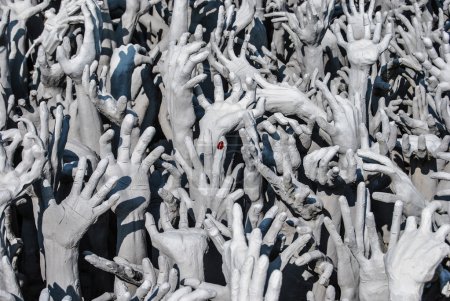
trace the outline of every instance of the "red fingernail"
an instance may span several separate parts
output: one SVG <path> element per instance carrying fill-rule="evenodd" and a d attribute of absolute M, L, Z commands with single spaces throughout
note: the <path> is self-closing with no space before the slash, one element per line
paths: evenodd
<path fill-rule="evenodd" d="M 218 142 L 217 147 L 217 149 L 222 150 L 224 147 L 224 143 L 225 142 L 222 141 Z"/>

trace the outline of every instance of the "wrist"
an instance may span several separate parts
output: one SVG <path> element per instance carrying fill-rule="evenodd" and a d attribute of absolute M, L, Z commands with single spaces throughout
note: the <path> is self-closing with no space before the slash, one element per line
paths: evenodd
<path fill-rule="evenodd" d="M 262 187 L 262 178 L 260 174 L 256 169 L 255 167 L 251 167 L 251 168 L 246 166 L 244 170 L 244 181 L 243 186 L 245 194 L 248 196 L 251 202 L 254 202 L 260 199 L 261 195 Z"/>
<path fill-rule="evenodd" d="M 349 81 L 350 79 L 349 86 L 349 97 L 351 97 L 352 98 L 354 93 L 357 93 L 365 97 L 365 93 L 364 93 L 367 88 L 368 77 L 370 69 L 370 66 L 362 65 L 351 65 L 351 67 L 349 73 Z"/>
<path fill-rule="evenodd" d="M 46 281 L 50 295 L 53 300 L 62 300 L 67 295 L 71 296 L 73 300 L 81 300 L 81 291 L 78 270 L 78 246 L 71 248 L 64 247 L 52 240 L 44 239 L 45 261 L 46 270 L 45 268 Z"/>
<path fill-rule="evenodd" d="M 255 17 L 256 17 L 263 21 L 265 20 L 264 13 L 265 15 L 265 8 L 257 7 L 255 11 Z"/>
<path fill-rule="evenodd" d="M 191 256 L 185 256 L 186 260 L 181 260 L 176 262 L 180 272 L 180 279 L 193 278 L 202 281 L 204 280 L 204 267 L 203 260 L 204 250 L 196 250 L 195 255 Z"/>
<path fill-rule="evenodd" d="M 341 289 L 341 300 L 358 300 L 358 292 L 357 288 L 343 288 L 345 289 Z"/>
<path fill-rule="evenodd" d="M 389 288 L 387 279 L 381 280 L 377 280 L 365 281 L 361 279 L 359 287 L 359 296 L 361 301 L 383 301 L 389 299 Z"/>
<path fill-rule="evenodd" d="M 417 283 L 404 277 L 398 280 L 393 279 L 390 276 L 389 283 L 389 300 L 396 301 L 420 301 L 422 296 L 423 288 L 424 284 Z"/>
<path fill-rule="evenodd" d="M 114 212 L 117 218 L 117 226 L 119 227 L 123 224 L 125 224 L 142 220 L 145 220 L 145 212 L 146 208 L 142 208 L 140 207 L 136 208 L 133 210 L 117 210 L 119 207 Z"/>
<path fill-rule="evenodd" d="M 322 56 L 323 52 L 323 49 L 321 45 L 316 45 L 312 44 L 314 45 L 305 45 L 304 48 L 305 58 L 304 62 L 306 70 L 306 74 L 307 73 L 311 75 L 315 72 L 316 68 L 318 72 L 318 76 L 323 76 L 324 74 L 324 68 Z"/>
<path fill-rule="evenodd" d="M 300 118 L 310 120 L 316 119 L 320 117 L 327 120 L 327 115 L 325 111 L 317 106 L 316 104 L 309 100 L 305 94 L 299 92 L 299 97 L 295 101 L 293 110 L 289 112 L 282 113 L 286 115 L 295 115 Z"/>
<path fill-rule="evenodd" d="M 427 205 L 427 204 L 424 197 L 421 197 L 422 196 L 419 192 L 417 194 L 411 197 L 411 201 L 409 202 L 405 202 L 404 209 L 406 216 L 415 216 L 420 217 L 423 210 Z M 420 197 L 416 197 L 416 196 L 420 196 Z"/>

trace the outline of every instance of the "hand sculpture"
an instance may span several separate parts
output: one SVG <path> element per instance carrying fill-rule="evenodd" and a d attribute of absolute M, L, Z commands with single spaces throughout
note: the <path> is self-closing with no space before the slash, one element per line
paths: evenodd
<path fill-rule="evenodd" d="M 265 295 L 263 287 L 266 279 L 266 272 L 268 265 L 268 257 L 264 256 L 259 257 L 255 263 L 255 258 L 250 257 L 245 261 L 244 265 L 240 271 L 234 270 L 232 277 L 232 286 L 231 288 L 233 297 L 237 297 L 237 300 L 248 300 L 249 298 L 262 300 L 264 293 L 264 300 L 270 301 L 271 300 L 278 300 L 281 287 L 282 276 L 281 272 L 277 271 L 272 272 L 268 282 L 268 287 Z"/>
<path fill-rule="evenodd" d="M 119 196 L 118 200 L 112 209 L 117 216 L 118 241 L 117 242 L 117 254 L 131 262 L 136 264 L 142 261 L 146 256 L 145 241 L 145 231 L 143 223 L 145 211 L 150 201 L 150 187 L 147 173 L 148 173 L 153 163 L 157 160 L 164 150 L 162 146 L 157 147 L 145 157 L 144 157 L 148 144 L 152 139 L 155 132 L 154 128 L 147 128 L 139 139 L 133 151 L 131 153 L 131 144 L 132 132 L 135 120 L 131 114 L 124 117 L 120 131 L 121 142 L 117 150 L 117 156 L 115 159 L 112 151 L 111 140 L 114 135 L 114 130 L 109 130 L 101 137 L 100 148 L 101 157 L 109 161 L 108 167 L 105 172 L 107 180 L 113 177 L 118 178 L 118 183 L 112 192 L 118 192 Z M 131 222 L 134 228 L 131 233 L 122 226 Z"/>
<path fill-rule="evenodd" d="M 273 112 L 279 112 L 286 116 L 290 116 L 294 115 L 306 120 L 310 120 L 320 116 L 321 117 L 326 118 L 326 113 L 315 103 L 310 100 L 306 94 L 302 92 L 296 87 L 285 84 L 281 85 L 268 83 L 265 79 L 258 75 L 254 75 L 255 80 L 262 89 L 257 89 L 257 97 L 264 97 L 266 100 L 266 111 Z"/>
<path fill-rule="evenodd" d="M 232 210 L 232 219 L 231 239 L 226 242 L 220 232 L 223 227 L 213 219 L 209 218 L 205 220 L 205 226 L 209 235 L 217 249 L 222 254 L 223 262 L 222 270 L 228 283 L 232 282 L 234 270 L 241 270 L 245 264 L 246 259 L 249 257 L 255 258 L 260 256 L 260 253 L 268 252 L 270 247 L 271 242 L 282 224 L 279 224 L 280 219 L 286 218 L 281 215 L 276 223 L 275 221 L 272 228 L 266 229 L 262 224 L 254 229 L 249 236 L 248 243 L 245 237 L 244 230 L 242 223 L 242 210 L 239 205 L 235 204 Z M 300 236 L 290 245 L 278 255 L 276 259 L 269 264 L 271 271 L 278 267 L 282 269 L 286 266 L 293 256 L 299 253 L 311 238 L 311 234 L 305 234 Z M 266 231 L 264 239 L 262 236 L 262 231 Z M 247 258 L 241 256 L 247 253 Z"/>
<path fill-rule="evenodd" d="M 450 35 L 450 1 L 402 0 L 269 0 L 106 0 L 3 0 L 0 8 L 0 299 L 9 300 L 181 301 L 192 300 L 366 300 L 440 300 L 450 296 L 448 252 L 450 177 Z M 89 264 L 77 260 L 80 251 Z M 421 216 L 419 229 L 414 223 Z"/>
<path fill-rule="evenodd" d="M 0 274 L 2 278 L 0 285 L 0 293 L 2 297 L 6 300 L 16 300 L 16 298 L 21 299 L 23 298 L 19 285 L 17 282 L 15 273 L 8 257 L 8 256 L 4 255 L 1 259 L 0 264 Z"/>
<path fill-rule="evenodd" d="M 61 298 L 60 292 L 57 288 L 58 285 L 66 294 L 70 294 L 73 299 L 80 299 L 81 294 L 80 287 L 77 270 L 78 245 L 83 235 L 99 216 L 111 208 L 120 197 L 116 194 L 111 196 L 108 200 L 104 201 L 116 182 L 118 178 L 110 178 L 95 194 L 94 192 L 101 178 L 105 173 L 108 164 L 108 160 L 101 161 L 89 180 L 83 188 L 83 181 L 86 171 L 87 164 L 85 158 L 81 158 L 79 164 L 74 180 L 74 184 L 68 197 L 59 204 L 56 203 L 50 185 L 45 179 L 43 183 L 42 193 L 45 199 L 46 207 L 42 217 L 42 231 L 44 238 L 44 244 L 47 251 L 46 274 L 46 280 L 52 298 Z M 62 227 L 66 231 L 57 231 Z"/>
<path fill-rule="evenodd" d="M 392 26 L 390 22 L 386 27 L 386 35 L 381 40 L 382 24 L 381 13 L 376 13 L 376 22 L 374 31 L 372 36 L 370 27 L 368 14 L 364 14 L 363 28 L 364 26 L 364 38 L 357 40 L 354 35 L 357 29 L 353 30 L 353 24 L 348 24 L 346 34 L 347 42 L 342 38 L 340 23 L 336 23 L 332 28 L 337 40 L 338 45 L 345 49 L 348 54 L 348 60 L 351 66 L 349 78 L 349 97 L 356 102 L 356 97 L 359 97 L 361 104 L 361 114 L 364 121 L 366 120 L 366 110 L 365 99 L 367 88 L 367 76 L 369 72 L 368 67 L 377 62 L 378 58 L 387 48 L 392 37 Z"/>
<path fill-rule="evenodd" d="M 59 43 L 61 42 L 68 31 L 71 24 L 83 23 L 84 17 L 74 14 L 79 13 L 82 3 L 82 1 L 70 1 L 64 0 L 61 4 L 61 8 L 56 15 L 54 9 L 48 9 L 45 13 L 46 20 L 44 24 L 44 29 L 40 36 L 34 41 L 34 45 L 42 44 L 45 51 L 48 55 L 52 55 L 55 51 Z M 32 46 L 28 52 L 27 51 L 26 57 L 28 57 L 33 48 Z M 45 1 L 41 4 L 44 5 Z"/>
<path fill-rule="evenodd" d="M 207 101 L 202 102 L 205 113 L 200 122 L 201 133 L 198 143 L 198 149 L 201 152 L 207 148 L 214 148 L 217 144 L 220 137 L 224 136 L 230 132 L 239 130 L 244 127 L 243 119 L 246 114 L 251 114 L 255 118 L 260 117 L 264 112 L 264 108 L 265 102 L 264 98 L 258 99 L 254 109 L 249 109 L 256 101 L 256 84 L 248 77 L 246 83 L 248 88 L 241 99 L 240 83 L 236 83 L 233 88 L 238 90 L 233 91 L 229 98 L 225 99 L 220 76 L 216 75 L 214 78 L 215 92 L 215 100 L 212 105 Z M 229 77 L 234 77 L 232 72 Z"/>
<path fill-rule="evenodd" d="M 209 54 L 207 50 L 201 50 L 205 42 L 199 41 L 188 43 L 189 34 L 185 33 L 181 37 L 177 45 L 171 44 L 165 58 L 162 76 L 167 95 L 165 99 L 169 121 L 171 126 L 171 133 L 174 138 L 174 146 L 180 150 L 186 159 L 187 155 L 184 151 L 184 137 L 192 135 L 191 128 L 195 121 L 195 115 L 192 104 L 192 88 L 200 82 L 204 80 L 206 76 L 205 74 L 200 74 L 192 78 L 191 75 L 197 64 L 205 60 Z"/>
<path fill-rule="evenodd" d="M 250 0 L 249 2 L 243 3 L 237 12 L 233 26 L 236 30 L 236 32 L 239 32 L 249 25 L 252 20 L 253 20 L 253 15 L 255 14 L 256 2 L 258 2 L 254 0 Z"/>
<path fill-rule="evenodd" d="M 343 99 L 339 95 L 334 96 L 328 89 L 324 83 L 320 81 L 316 81 L 316 84 L 328 102 L 328 103 L 333 115 L 334 125 L 329 125 L 323 118 L 319 117 L 315 120 L 318 124 L 330 137 L 333 144 L 339 146 L 339 153 L 344 153 L 348 150 L 356 151 L 358 148 L 359 137 L 358 132 L 359 125 L 362 120 L 361 112 L 362 105 L 358 103 L 358 96 L 357 96 L 353 105 L 349 100 Z"/>
<path fill-rule="evenodd" d="M 334 1 L 321 1 L 320 7 L 316 7 L 318 5 L 311 0 L 304 3 L 305 5 L 298 6 L 295 13 L 281 12 L 277 12 L 266 14 L 266 16 L 275 17 L 272 22 L 287 22 L 287 24 L 282 23 L 282 27 L 289 33 L 296 47 L 297 56 L 300 56 L 300 53 L 305 52 L 303 59 L 300 58 L 305 66 L 306 73 L 311 75 L 317 70 L 320 76 L 324 76 L 324 71 L 323 60 L 319 59 L 317 60 L 313 58 L 315 56 L 323 51 L 321 43 L 329 24 L 329 20 L 333 12 L 334 6 Z"/>
<path fill-rule="evenodd" d="M 386 258 L 386 268 L 389 278 L 390 294 L 390 298 L 407 298 L 411 300 L 419 300 L 425 283 L 430 280 L 433 276 L 437 266 L 449 252 L 449 247 L 445 242 L 445 237 L 449 234 L 450 228 L 448 224 L 441 226 L 436 232 L 432 232 L 431 228 L 432 218 L 435 211 L 440 209 L 441 205 L 436 202 L 432 202 L 422 211 L 420 227 L 417 228 L 415 217 L 411 216 L 407 219 L 404 233 L 398 239 L 399 233 L 397 232 L 395 237 L 391 238 L 390 244 L 392 244 Z M 411 266 L 403 264 L 406 261 L 421 263 L 412 271 L 408 271 Z M 396 285 L 401 277 L 402 285 Z"/>
<path fill-rule="evenodd" d="M 279 173 L 283 173 L 283 147 L 288 146 L 287 152 L 292 166 L 292 170 L 295 171 L 300 167 L 301 160 L 297 144 L 293 135 L 286 132 L 282 126 L 275 127 L 272 123 L 275 118 L 280 123 L 285 123 L 291 121 L 290 124 L 296 130 L 299 135 L 306 134 L 304 136 L 307 147 L 310 143 L 306 132 L 305 127 L 300 126 L 294 119 L 288 119 L 282 115 L 274 114 L 272 117 L 260 123 L 257 127 L 261 136 L 263 146 L 262 157 L 262 161 L 269 166 L 275 166 Z M 257 144 L 257 140 L 252 142 L 253 137 L 249 136 L 249 132 L 245 133 L 250 139 L 244 143 L 250 148 L 252 143 Z"/>
<path fill-rule="evenodd" d="M 230 75 L 231 80 L 231 72 L 240 80 L 241 84 L 245 84 L 248 77 L 252 78 L 254 74 L 258 74 L 259 72 L 256 68 L 252 66 L 246 58 L 250 36 L 246 35 L 245 39 L 242 44 L 239 56 L 235 55 L 235 32 L 231 31 L 229 35 L 228 41 L 226 49 L 226 53 L 222 53 L 217 43 L 219 42 L 213 37 L 210 42 L 213 52 L 217 57 L 218 61 L 216 63 L 215 59 L 210 57 L 209 60 L 212 66 L 220 73 L 224 76 Z"/>
<path fill-rule="evenodd" d="M 353 222 L 347 201 L 344 196 L 339 199 L 344 226 L 346 230 L 345 236 L 348 241 L 348 246 L 351 252 L 358 263 L 360 275 L 359 290 L 359 298 L 362 300 L 370 300 L 374 299 L 381 300 L 386 300 L 389 294 L 388 287 L 388 279 L 385 269 L 385 256 L 381 250 L 373 214 L 372 212 L 366 212 L 370 204 L 370 200 L 363 182 L 358 184 L 357 191 L 356 215 Z M 392 234 L 395 230 L 395 227 L 402 216 L 402 203 L 398 201 L 395 205 L 393 216 L 393 223 L 391 228 Z M 341 243 L 335 233 L 332 234 L 333 240 L 339 244 Z M 364 254 L 369 254 L 370 250 L 370 258 Z M 338 250 L 338 262 L 340 254 Z M 332 232 L 333 227 L 329 228 Z M 373 295 L 376 291 L 376 297 Z"/>
<path fill-rule="evenodd" d="M 44 10 L 50 4 L 49 0 L 44 1 L 38 5 L 33 5 L 30 0 L 26 0 L 14 1 L 8 0 L 7 2 L 7 6 L 11 9 L 12 15 L 15 20 L 18 20 L 25 21 L 34 15 Z"/>
<path fill-rule="evenodd" d="M 229 206 L 242 197 L 243 191 L 240 189 L 233 191 L 233 186 L 236 180 L 234 175 L 228 175 L 225 177 L 220 177 L 226 153 L 226 142 L 220 140 L 214 157 L 211 152 L 203 152 L 205 161 L 203 166 L 190 138 L 186 138 L 186 147 L 190 156 L 190 161 L 185 161 L 179 153 L 174 154 L 176 159 L 185 172 L 190 184 L 190 189 L 191 199 L 183 189 L 178 190 L 181 199 L 186 202 L 187 207 L 194 210 L 195 219 L 202 220 L 204 215 L 207 211 L 211 211 L 212 215 L 220 219 L 230 210 Z"/>
<path fill-rule="evenodd" d="M 343 11 L 345 15 L 347 23 L 352 26 L 354 36 L 355 40 L 359 40 L 364 38 L 364 31 L 367 19 L 364 19 L 367 17 L 369 21 L 371 26 L 371 31 L 374 27 L 373 20 L 373 13 L 375 6 L 375 1 L 370 1 L 369 6 L 366 13 L 365 7 L 365 3 L 361 1 L 358 2 L 358 9 L 356 6 L 354 1 L 350 1 L 348 6 L 346 0 L 342 0 L 341 3 Z"/>
<path fill-rule="evenodd" d="M 188 218 L 186 205 L 183 202 L 180 206 L 180 214 L 179 229 L 174 229 L 168 218 L 167 207 L 163 203 L 160 208 L 160 221 L 164 232 L 159 233 L 152 215 L 147 213 L 146 216 L 146 226 L 153 244 L 160 252 L 164 254 L 176 263 L 180 270 L 180 278 L 195 278 L 200 280 L 204 280 L 203 269 L 203 261 L 202 259 L 207 247 L 206 239 L 207 237 L 206 233 L 201 227 L 204 217 L 200 216 L 197 219 L 195 228 L 188 228 Z"/>
<path fill-rule="evenodd" d="M 428 35 L 431 29 L 428 25 L 422 18 L 423 17 L 420 10 L 415 10 L 415 15 L 412 20 L 412 22 L 400 12 L 396 12 L 395 15 L 403 24 L 407 30 L 406 32 L 401 25 L 396 28 L 403 40 L 404 41 L 398 41 L 395 39 L 391 40 L 390 44 L 395 50 L 399 51 L 400 57 L 400 62 L 405 66 L 417 70 L 421 70 L 420 61 L 415 57 L 416 53 L 425 53 L 425 46 L 422 37 Z"/>
<path fill-rule="evenodd" d="M 146 49 L 138 45 L 129 44 L 125 46 L 121 46 L 114 51 L 111 60 L 111 64 L 109 73 L 111 90 L 111 95 L 117 98 L 124 96 L 130 99 L 131 95 L 133 75 L 133 71 L 140 66 L 144 64 L 153 64 L 153 58 L 146 55 Z"/>
<path fill-rule="evenodd" d="M 343 298 L 350 299 L 348 300 L 356 299 L 358 295 L 359 271 L 359 265 L 356 259 L 350 250 L 349 246 L 345 245 L 338 233 L 332 221 L 327 217 L 325 217 L 324 224 L 330 235 L 336 247 L 337 256 L 338 282 L 342 292 Z"/>
<path fill-rule="evenodd" d="M 56 54 L 58 62 L 65 74 L 69 76 L 75 81 L 80 81 L 84 68 L 84 66 L 89 65 L 95 60 L 100 53 L 100 46 L 98 38 L 101 23 L 98 6 L 93 0 L 88 0 L 81 7 L 84 19 L 85 30 L 82 43 L 78 53 L 74 58 L 69 58 L 69 54 L 68 47 L 70 50 L 69 42 L 67 39 L 63 42 L 63 46 L 58 46 Z"/>
<path fill-rule="evenodd" d="M 283 151 L 282 156 L 282 176 L 279 176 L 262 162 L 257 153 L 253 153 L 252 155 L 256 168 L 272 187 L 281 200 L 292 210 L 294 214 L 298 215 L 307 220 L 315 219 L 320 212 L 322 207 L 320 200 L 316 197 L 308 187 L 297 180 L 293 175 L 292 162 L 287 150 L 287 137 L 283 135 L 281 143 Z"/>
<path fill-rule="evenodd" d="M 160 300 L 168 294 L 170 289 L 170 285 L 162 274 L 168 273 L 164 270 L 168 265 L 161 264 L 158 278 L 155 272 L 157 272 L 148 258 L 143 258 L 141 266 L 137 267 L 129 263 L 124 260 L 117 258 L 116 262 L 112 262 L 106 259 L 98 257 L 92 254 L 87 254 L 85 259 L 95 266 L 108 272 L 111 272 L 121 279 L 139 286 L 133 296 L 130 293 L 124 285 L 123 290 L 116 298 L 122 300 L 132 300 L 136 299 L 148 301 L 156 301 Z M 103 300 L 102 297 L 110 298 L 111 293 L 106 293 L 96 299 L 98 300 Z M 129 277 L 130 274 L 134 274 L 134 278 Z M 161 258 L 160 263 L 166 262 Z"/>
<path fill-rule="evenodd" d="M 326 0 L 321 2 L 320 12 L 317 12 L 316 4 L 312 1 L 308 1 L 304 7 L 302 6 L 297 7 L 296 13 L 278 12 L 266 14 L 266 16 L 272 16 L 281 17 L 272 20 L 272 22 L 288 21 L 288 26 L 283 25 L 287 32 L 291 31 L 295 33 L 303 44 L 310 46 L 319 46 L 327 28 L 330 16 L 333 10 L 334 2 L 330 1 L 327 8 L 327 4 Z M 302 21 L 298 22 L 300 18 Z"/>
<path fill-rule="evenodd" d="M 33 140 L 38 143 L 30 148 L 30 152 L 27 153 L 28 157 L 26 161 L 25 160 L 15 167 L 11 166 L 12 157 L 18 145 L 13 143 L 9 147 L 6 151 L 4 146 L 0 144 L 0 158 L 1 166 L 0 174 L 1 172 L 0 183 L 0 212 L 2 212 L 9 203 L 14 200 L 31 184 L 36 180 L 40 178 L 45 161 L 44 152 L 41 146 L 39 145 L 39 138 L 30 133 L 23 137 L 28 140 Z"/>
<path fill-rule="evenodd" d="M 99 112 L 106 117 L 115 124 L 120 126 L 126 114 L 127 104 L 127 100 L 126 96 L 121 96 L 116 100 L 111 94 L 107 92 L 106 85 L 106 75 L 107 69 L 102 70 L 101 79 L 98 85 L 94 78 L 90 80 L 91 75 L 89 76 L 88 70 L 96 69 L 98 63 L 94 61 L 89 69 L 87 65 L 85 68 L 82 79 L 82 84 L 84 88 L 86 93 Z"/>
<path fill-rule="evenodd" d="M 358 150 L 358 156 L 368 160 L 372 160 L 376 163 L 364 163 L 363 166 L 364 171 L 371 172 L 380 172 L 388 176 L 391 180 L 390 188 L 395 195 L 389 194 L 390 193 L 378 192 L 374 193 L 373 198 L 385 202 L 390 202 L 392 203 L 399 199 L 404 202 L 404 213 L 408 216 L 418 216 L 425 207 L 426 203 L 424 198 L 416 189 L 407 175 L 396 166 L 395 166 L 393 162 L 387 158 L 370 151 L 362 150 Z M 404 187 L 410 187 L 407 189 Z"/>
<path fill-rule="evenodd" d="M 336 23 L 333 27 L 333 31 L 337 38 L 338 44 L 348 51 L 348 59 L 352 67 L 359 68 L 373 64 L 377 61 L 380 54 L 386 50 L 392 37 L 392 26 L 389 22 L 386 31 L 386 35 L 381 39 L 382 22 L 381 15 L 377 13 L 375 27 L 373 35 L 371 33 L 368 15 L 365 14 L 363 24 L 358 24 L 364 27 L 364 39 L 356 39 L 354 35 L 354 31 L 352 23 L 347 25 L 347 42 L 344 40 L 340 31 L 341 29 L 339 23 Z"/>
<path fill-rule="evenodd" d="M 423 66 L 425 70 L 429 71 L 432 76 L 435 77 L 438 82 L 438 86 L 440 86 L 442 90 L 446 91 L 450 89 L 450 79 L 448 76 L 448 61 L 449 59 L 448 54 L 450 51 L 450 47 L 449 42 L 450 38 L 446 32 L 442 32 L 442 41 L 443 39 L 442 47 L 443 51 L 442 56 L 439 56 L 435 49 L 434 49 L 432 41 L 428 38 L 424 38 L 423 41 L 427 53 L 432 62 L 432 63 L 425 57 L 423 53 L 416 53 L 415 56 Z"/>
<path fill-rule="evenodd" d="M 336 162 L 332 162 L 333 158 L 338 154 L 339 147 L 337 146 L 320 149 L 309 154 L 304 158 L 305 174 L 310 180 L 318 182 L 321 185 L 335 186 L 344 183 L 349 184 L 354 182 L 357 177 L 357 164 L 353 150 L 348 150 L 345 155 L 346 162 L 339 166 Z"/>
<path fill-rule="evenodd" d="M 46 195 L 49 206 L 45 209 L 43 217 L 43 230 L 44 238 L 50 243 L 55 243 L 64 248 L 69 249 L 75 248 L 90 225 L 94 223 L 99 216 L 111 208 L 119 198 L 117 194 L 112 196 L 105 202 L 103 202 L 108 194 L 113 188 L 118 179 L 113 177 L 111 178 L 94 194 L 95 189 L 101 178 L 105 173 L 108 164 L 108 160 L 102 160 L 88 182 L 83 189 L 83 179 L 85 175 L 87 166 L 86 158 L 81 158 L 75 177 L 71 193 L 65 200 L 58 204 L 51 195 L 51 191 L 48 191 L 48 182 L 44 182 L 44 187 L 45 193 L 50 193 L 50 195 Z M 64 227 L 69 228 L 63 233 L 60 231 L 54 231 L 59 227 Z"/>

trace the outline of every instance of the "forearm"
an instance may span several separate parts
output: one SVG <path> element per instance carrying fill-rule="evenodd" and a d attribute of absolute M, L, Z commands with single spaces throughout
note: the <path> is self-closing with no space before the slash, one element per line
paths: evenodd
<path fill-rule="evenodd" d="M 7 109 L 7 101 L 4 96 L 0 98 L 0 130 L 4 130 L 6 126 L 8 118 Z"/>
<path fill-rule="evenodd" d="M 341 213 L 339 205 L 339 200 L 338 202 L 339 195 L 331 193 L 327 190 L 320 188 L 316 193 L 317 197 L 319 197 L 323 204 L 323 211 L 331 218 L 337 229 L 339 229 L 341 225 Z M 328 239 L 327 244 L 327 251 L 326 255 L 335 263 L 337 262 L 337 258 L 336 247 L 332 239 Z"/>
<path fill-rule="evenodd" d="M 149 99 L 143 90 L 141 90 L 139 94 L 136 98 L 135 103 L 133 109 L 137 116 L 138 117 L 139 125 L 142 129 L 142 125 L 144 122 L 147 114 L 153 112 L 149 112 L 148 109 L 150 104 L 150 100 Z M 149 126 L 153 125 L 153 123 L 149 123 Z"/>
<path fill-rule="evenodd" d="M 361 279 L 359 287 L 359 296 L 361 301 L 384 301 L 389 299 L 389 290 L 388 283 L 387 279 L 381 280 L 377 280 L 365 281 Z"/>
<path fill-rule="evenodd" d="M 259 19 L 263 20 L 265 19 L 264 16 L 265 7 L 264 4 L 265 1 L 261 0 L 256 0 L 255 3 L 256 13 L 256 17 L 261 18 Z"/>
<path fill-rule="evenodd" d="M 81 290 L 78 271 L 78 247 L 67 249 L 63 247 L 51 240 L 45 239 L 44 241 L 46 264 L 46 281 L 50 294 L 53 300 L 62 300 L 67 294 L 74 300 L 81 300 Z"/>
<path fill-rule="evenodd" d="M 132 77 L 133 69 L 126 68 L 122 68 L 119 63 L 116 69 L 112 73 L 111 80 L 111 95 L 116 99 L 122 96 L 126 96 L 129 101 L 131 98 L 131 91 Z"/>
<path fill-rule="evenodd" d="M 244 181 L 243 186 L 245 194 L 247 195 L 249 199 L 252 203 L 256 202 L 261 204 L 263 203 L 262 192 L 262 177 L 260 173 L 256 170 L 252 170 L 246 167 L 244 170 Z"/>
<path fill-rule="evenodd" d="M 274 29 L 272 39 L 275 45 L 274 45 L 276 50 L 276 54 L 284 54 L 285 49 L 284 40 L 284 30 L 281 26 L 281 29 Z"/>
<path fill-rule="evenodd" d="M 45 258 L 45 252 L 44 239 L 42 235 L 42 222 L 41 224 L 42 219 L 42 215 L 41 215 L 43 211 L 42 205 L 43 205 L 42 201 L 36 196 L 32 196 L 34 197 L 31 197 L 32 203 L 32 207 L 35 226 L 38 232 L 37 237 L 37 241 L 39 248 L 40 263 L 41 271 L 41 275 L 43 280 L 46 280 L 46 276 L 45 273 L 46 269 L 45 267 L 46 263 Z M 39 185 L 42 185 L 40 182 Z M 41 187 L 40 189 L 42 189 L 42 186 Z"/>
<path fill-rule="evenodd" d="M 429 164 L 413 159 L 411 161 L 411 180 L 415 187 L 419 190 L 426 200 L 432 200 L 437 190 L 438 180 L 430 177 L 429 174 L 430 170 L 435 169 L 431 161 Z"/>
<path fill-rule="evenodd" d="M 102 21 L 102 25 L 101 38 L 102 38 L 101 45 L 101 49 L 98 67 L 98 70 L 100 73 L 104 66 L 109 66 L 111 58 L 113 51 L 116 47 L 116 44 L 113 24 L 111 19 L 109 10 L 108 1 L 104 1 L 102 6 L 100 6 L 101 12 Z"/>
<path fill-rule="evenodd" d="M 69 109 L 69 114 L 71 117 L 69 121 L 68 141 L 75 141 L 79 142 L 82 141 L 80 134 L 80 128 L 79 130 L 80 125 L 77 121 L 78 117 L 78 108 L 77 110 L 78 105 L 78 101 L 75 100 L 70 106 Z"/>
<path fill-rule="evenodd" d="M 10 92 L 11 85 L 10 82 L 10 74 L 8 56 L 8 51 L 6 46 L 1 46 L 0 49 L 0 82 L 5 90 L 8 90 L 5 92 Z"/>
<path fill-rule="evenodd" d="M 103 30 L 103 36 L 107 35 L 107 38 L 104 38 L 101 44 L 101 52 L 98 62 L 99 60 L 98 66 L 98 70 L 102 70 L 104 67 L 108 67 L 110 64 L 112 54 L 115 47 L 113 46 L 112 37 L 106 33 L 105 34 L 106 29 L 104 27 Z M 112 31 L 112 26 L 111 28 L 107 27 L 108 32 Z"/>
<path fill-rule="evenodd" d="M 170 122 L 173 136 L 173 142 L 174 148 L 181 152 L 181 153 L 184 158 L 188 158 L 188 156 L 185 145 L 185 137 L 192 137 L 192 127 L 194 124 L 196 119 L 192 103 L 192 92 L 184 89 L 178 93 L 172 92 L 167 100 L 168 101 L 169 117 Z"/>
<path fill-rule="evenodd" d="M 27 13 L 26 19 L 28 19 L 37 14 L 45 10 L 49 4 L 51 2 L 47 1 L 49 2 L 44 2 L 37 5 L 31 7 Z"/>
<path fill-rule="evenodd" d="M 136 264 L 141 264 L 143 258 L 147 257 L 146 244 L 146 234 L 144 213 L 133 212 L 124 217 L 119 215 L 117 217 L 117 246 L 116 248 L 118 256 L 125 259 L 131 263 Z"/>
<path fill-rule="evenodd" d="M 286 116 L 296 116 L 303 118 L 312 119 L 318 117 L 327 118 L 326 113 L 314 103 L 308 99 L 306 95 L 299 91 L 289 91 L 287 94 L 281 91 L 266 89 L 257 89 L 257 97 L 264 97 L 266 100 L 265 106 L 265 110 L 269 112 L 275 113 L 279 112 Z"/>
<path fill-rule="evenodd" d="M 350 68 L 349 79 L 349 98 L 355 105 L 355 95 L 359 95 L 360 105 L 360 111 L 362 115 L 362 121 L 366 124 L 367 116 L 367 111 L 366 107 L 367 107 L 365 98 L 367 90 L 368 78 L 370 67 L 368 66 L 353 66 Z"/>
<path fill-rule="evenodd" d="M 27 91 L 28 83 L 28 65 L 24 63 L 23 57 L 26 52 L 26 48 L 25 44 L 27 32 L 27 28 L 23 20 L 19 20 L 16 25 L 13 29 L 11 33 L 10 40 L 9 65 L 10 71 L 10 83 L 16 97 L 19 98 L 27 98 L 28 96 L 26 92 Z"/>
<path fill-rule="evenodd" d="M 341 217 L 341 213 L 339 204 L 338 200 L 342 193 L 341 191 L 335 191 L 334 192 L 332 188 L 328 188 L 324 186 L 320 186 L 316 192 L 317 197 L 319 197 L 322 202 L 324 211 L 326 212 L 335 223 L 337 227 L 339 226 Z"/>
<path fill-rule="evenodd" d="M 81 84 L 76 84 L 77 108 L 77 124 L 79 124 L 79 131 L 81 142 L 87 146 L 92 150 L 98 153 L 99 151 L 99 143 L 103 128 L 101 120 L 97 110 L 94 105 L 86 94 Z"/>
<path fill-rule="evenodd" d="M 323 53 L 322 46 L 318 45 L 319 46 L 310 46 L 306 45 L 304 48 L 304 54 L 305 54 L 303 59 L 306 70 L 307 71 L 305 72 L 311 76 L 315 72 L 316 68 L 318 72 L 317 78 L 322 78 L 324 75 Z"/>
<path fill-rule="evenodd" d="M 158 120 L 161 127 L 161 129 L 165 137 L 169 140 L 173 140 L 173 136 L 172 129 L 170 122 L 167 104 L 167 100 L 163 96 L 158 114 Z"/>
<path fill-rule="evenodd" d="M 173 144 L 174 148 L 181 153 L 181 154 L 185 159 L 189 158 L 188 152 L 187 151 L 185 142 L 185 138 L 188 137 L 192 138 L 193 136 L 192 130 L 190 127 L 178 126 L 174 125 L 172 121 L 171 126 L 172 124 Z"/>
<path fill-rule="evenodd" d="M 117 43 L 119 46 L 122 45 L 126 45 L 131 42 L 131 38 L 133 35 L 137 22 L 138 12 L 132 11 L 128 11 L 127 9 L 123 15 L 117 31 Z"/>

